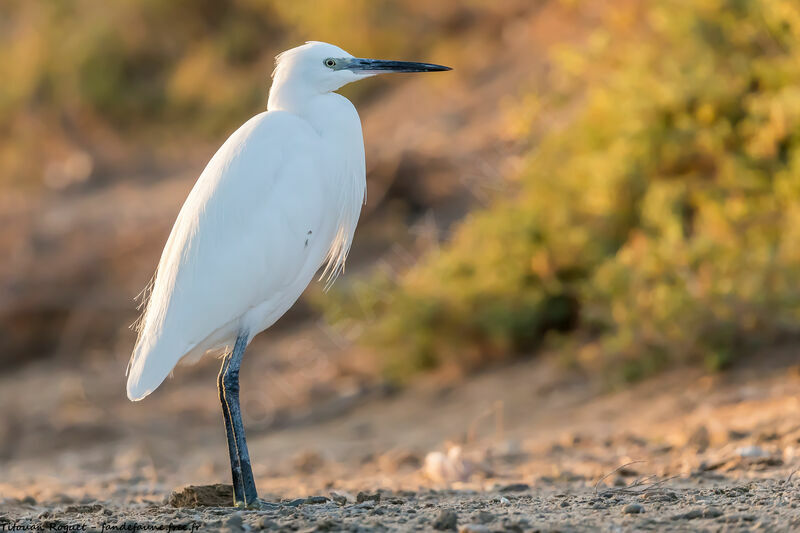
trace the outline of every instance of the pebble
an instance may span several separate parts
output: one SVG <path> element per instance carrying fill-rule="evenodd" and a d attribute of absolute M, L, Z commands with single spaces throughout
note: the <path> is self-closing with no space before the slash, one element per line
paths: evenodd
<path fill-rule="evenodd" d="M 331 492 L 330 494 L 332 501 L 333 501 L 339 505 L 342 506 L 346 505 L 347 501 L 347 499 L 345 496 L 335 492 Z"/>
<path fill-rule="evenodd" d="M 439 514 L 433 523 L 433 528 L 440 531 L 449 530 L 456 530 L 457 528 L 458 515 L 454 511 L 447 509 L 443 509 Z"/>
<path fill-rule="evenodd" d="M 373 509 L 376 505 L 375 501 L 369 500 L 368 500 L 351 507 L 354 509 L 362 510 L 366 510 Z"/>
<path fill-rule="evenodd" d="M 640 504 L 636 503 L 632 503 L 627 505 L 623 508 L 623 514 L 640 514 L 644 512 L 644 507 Z"/>
<path fill-rule="evenodd" d="M 762 448 L 752 445 L 748 446 L 741 447 L 736 450 L 737 455 L 743 458 L 759 458 L 766 457 L 770 454 Z"/>
<path fill-rule="evenodd" d="M 690 511 L 673 516 L 673 520 L 682 520 L 680 519 L 689 520 L 700 518 L 702 515 L 702 509 L 692 509 Z"/>
<path fill-rule="evenodd" d="M 371 494 L 362 491 L 357 494 L 356 499 L 357 503 L 362 503 L 368 501 L 380 502 L 381 496 L 379 492 Z"/>
<path fill-rule="evenodd" d="M 708 507 L 701 509 L 699 508 L 693 509 L 685 513 L 678 514 L 672 517 L 673 520 L 691 520 L 701 518 L 716 518 L 722 516 L 724 513 L 720 510 L 714 507 Z"/>

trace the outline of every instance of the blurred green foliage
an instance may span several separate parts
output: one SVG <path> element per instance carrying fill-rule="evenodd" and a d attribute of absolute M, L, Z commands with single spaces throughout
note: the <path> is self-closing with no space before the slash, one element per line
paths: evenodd
<path fill-rule="evenodd" d="M 438 43 L 446 43 L 461 21 L 471 21 L 484 9 L 479 1 L 434 5 L 424 0 L 327 0 L 323 2 L 308 0 L 113 0 L 5 0 L 0 3 L 0 107 L 0 187 L 22 184 L 33 188 L 41 184 L 45 165 L 76 149 L 103 152 L 103 141 L 124 137 L 126 146 L 174 144 L 177 140 L 217 138 L 265 107 L 274 54 L 308 40 L 331 41 L 357 54 L 416 59 L 423 50 L 429 60 Z M 356 98 L 380 82 L 348 88 Z"/>
<path fill-rule="evenodd" d="M 697 362 L 715 370 L 726 366 L 737 356 L 787 334 L 796 334 L 800 324 L 800 7 L 792 0 L 672 0 L 665 2 L 619 3 L 583 47 L 554 49 L 552 83 L 558 90 L 536 106 L 562 106 L 568 123 L 549 134 L 532 152 L 511 193 L 462 221 L 451 240 L 399 277 L 379 272 L 368 282 L 355 283 L 325 305 L 330 321 L 363 321 L 365 340 L 384 356 L 389 374 L 399 379 L 419 370 L 447 364 L 470 369 L 489 361 L 531 351 L 551 340 L 584 368 L 621 370 L 624 379 L 637 379 L 675 362 Z"/>

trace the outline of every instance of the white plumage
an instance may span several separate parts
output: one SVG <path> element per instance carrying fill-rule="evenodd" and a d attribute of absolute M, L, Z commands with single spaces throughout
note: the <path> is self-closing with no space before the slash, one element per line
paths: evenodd
<path fill-rule="evenodd" d="M 365 168 L 363 140 L 359 116 L 349 100 L 330 91 L 367 75 L 344 70 L 325 72 L 323 62 L 327 57 L 344 58 L 353 57 L 337 47 L 322 43 L 309 43 L 279 56 L 267 111 L 255 116 L 234 132 L 208 163 L 183 205 L 163 251 L 141 323 L 139 336 L 129 364 L 127 390 L 130 400 L 141 400 L 158 387 L 183 357 L 198 358 L 207 352 L 231 347 L 239 331 L 247 331 L 251 338 L 271 325 L 291 307 L 326 260 L 325 276 L 332 280 L 343 267 L 365 196 Z"/>

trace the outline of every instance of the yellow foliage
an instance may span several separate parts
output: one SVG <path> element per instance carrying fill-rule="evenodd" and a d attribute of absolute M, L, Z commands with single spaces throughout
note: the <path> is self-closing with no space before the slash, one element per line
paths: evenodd
<path fill-rule="evenodd" d="M 434 53 L 438 45 L 455 39 L 442 27 L 465 11 L 491 15 L 493 8 L 478 1 L 440 4 L 422 0 L 327 0 L 323 2 L 307 0 L 112 0 L 58 0 L 46 1 L 6 0 L 0 3 L 0 76 L 5 82 L 0 85 L 0 188 L 15 185 L 36 188 L 45 183 L 45 168 L 58 160 L 57 154 L 42 150 L 42 144 L 62 146 L 66 152 L 84 150 L 87 143 L 102 153 L 109 134 L 116 131 L 131 146 L 154 150 L 148 143 L 161 147 L 162 139 L 195 141 L 229 132 L 264 105 L 275 53 L 311 40 L 327 40 L 359 54 L 414 59 L 423 51 Z M 361 89 L 350 90 L 350 96 L 356 96 L 376 85 L 363 84 Z M 82 139 L 76 143 L 74 129 L 81 129 Z"/>
<path fill-rule="evenodd" d="M 553 133 L 531 152 L 518 192 L 463 220 L 451 241 L 398 279 L 360 286 L 359 294 L 378 289 L 383 296 L 371 309 L 365 337 L 387 356 L 389 369 L 397 375 L 447 362 L 471 367 L 494 359 L 532 351 L 556 330 L 565 349 L 573 349 L 578 364 L 622 369 L 625 379 L 635 379 L 676 361 L 698 361 L 712 369 L 723 368 L 736 356 L 753 352 L 756 347 L 800 329 L 800 4 L 787 0 L 675 0 L 617 7 L 584 48 L 559 48 L 553 52 L 553 84 L 568 102 L 581 101 L 581 108 L 568 127 Z M 522 96 L 520 116 L 535 118 L 527 109 L 555 103 L 540 96 Z M 353 313 L 345 294 L 335 305 L 334 318 Z M 515 131 L 524 134 L 532 129 L 515 125 Z"/>

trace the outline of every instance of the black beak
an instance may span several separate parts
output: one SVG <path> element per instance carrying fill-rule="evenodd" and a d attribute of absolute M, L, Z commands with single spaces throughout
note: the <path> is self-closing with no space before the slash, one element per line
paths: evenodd
<path fill-rule="evenodd" d="M 427 72 L 446 71 L 452 70 L 450 67 L 434 64 L 414 62 L 398 61 L 373 59 L 354 58 L 348 62 L 347 69 L 357 73 L 365 73 L 374 74 L 394 72 L 399 73 Z"/>

